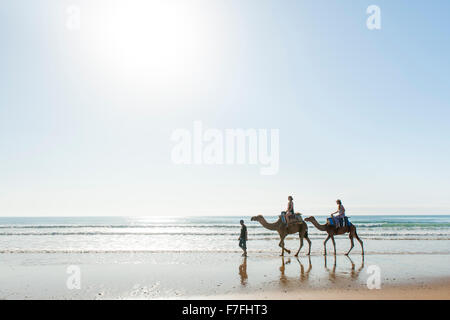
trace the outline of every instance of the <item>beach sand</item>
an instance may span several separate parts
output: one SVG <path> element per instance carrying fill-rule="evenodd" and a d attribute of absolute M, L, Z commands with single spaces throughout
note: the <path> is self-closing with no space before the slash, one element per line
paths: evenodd
<path fill-rule="evenodd" d="M 381 290 L 369 290 L 366 288 L 358 288 L 350 285 L 346 288 L 312 289 L 305 289 L 307 290 L 298 289 L 291 291 L 271 291 L 259 292 L 245 295 L 239 294 L 216 296 L 212 299 L 260 300 L 356 300 L 450 300 L 450 281 L 447 277 L 438 280 L 415 285 L 401 284 L 403 285 L 385 285 Z M 211 297 L 198 297 L 198 299 L 211 299 Z"/>
<path fill-rule="evenodd" d="M 248 258 L 241 257 L 239 252 L 152 252 L 128 253 L 4 253 L 0 255 L 0 299 L 450 299 L 450 255 L 434 254 L 414 254 L 367 255 L 363 258 L 359 253 L 347 257 L 343 255 L 325 257 L 317 255 L 309 257 L 302 256 L 297 259 L 292 256 L 282 258 L 273 254 L 250 252 Z M 368 289 L 367 279 L 373 275 L 373 270 L 380 270 L 380 289 Z M 71 266 L 80 271 L 80 289 L 69 289 L 67 283 L 74 275 Z"/>

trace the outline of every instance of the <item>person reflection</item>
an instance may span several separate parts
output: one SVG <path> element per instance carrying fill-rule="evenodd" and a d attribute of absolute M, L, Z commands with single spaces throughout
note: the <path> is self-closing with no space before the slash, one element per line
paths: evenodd
<path fill-rule="evenodd" d="M 242 264 L 239 267 L 239 273 L 242 287 L 247 285 L 248 274 L 247 276 L 247 258 L 248 257 L 244 256 Z"/>

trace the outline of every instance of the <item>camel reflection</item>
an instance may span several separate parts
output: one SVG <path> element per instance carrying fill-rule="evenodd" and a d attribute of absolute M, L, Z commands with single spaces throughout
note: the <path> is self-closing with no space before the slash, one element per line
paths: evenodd
<path fill-rule="evenodd" d="M 325 274 L 320 272 L 316 273 L 312 272 L 312 260 L 310 256 L 306 258 L 296 258 L 299 266 L 299 275 L 294 277 L 288 272 L 289 266 L 287 265 L 292 264 L 291 258 L 281 257 L 281 264 L 279 268 L 280 273 L 279 277 L 279 281 L 282 286 L 285 286 L 302 283 L 309 283 L 311 273 L 314 277 L 320 278 L 324 276 L 328 276 L 328 280 L 333 283 L 339 282 L 339 280 L 349 279 L 353 281 L 358 279 L 362 270 L 364 269 L 364 256 L 361 256 L 361 262 L 358 267 L 350 257 L 345 256 L 349 263 L 343 263 L 342 259 L 335 256 L 331 258 L 328 256 L 324 256 L 324 266 Z M 317 262 L 320 258 L 318 257 L 313 259 Z M 338 259 L 340 263 L 340 265 L 338 269 Z"/>
<path fill-rule="evenodd" d="M 239 272 L 241 284 L 242 286 L 246 286 L 247 284 L 248 277 L 247 272 L 247 257 L 244 257 L 243 260 L 242 264 L 239 267 Z"/>
<path fill-rule="evenodd" d="M 337 281 L 336 280 L 336 265 L 337 267 L 336 260 L 336 255 L 334 255 L 334 260 L 332 269 L 329 269 L 327 265 L 327 257 L 325 254 L 324 259 L 324 267 L 327 272 L 328 272 L 329 276 L 329 280 L 333 282 Z"/>
<path fill-rule="evenodd" d="M 364 268 L 364 256 L 362 256 L 361 260 L 361 264 L 359 268 L 357 270 L 355 264 L 352 259 L 348 256 L 345 256 L 351 264 L 351 269 L 349 273 L 345 272 L 338 273 L 338 276 L 336 275 L 337 259 L 335 255 L 333 259 L 333 264 L 331 268 L 328 267 L 327 260 L 327 256 L 324 256 L 324 267 L 326 271 L 327 271 L 329 276 L 329 280 L 334 283 L 335 281 L 336 283 L 337 278 L 345 278 L 344 275 L 349 274 L 351 279 L 354 280 L 358 279 L 360 273 Z"/>
<path fill-rule="evenodd" d="M 358 279 L 362 270 L 364 269 L 364 256 L 361 256 L 361 261 L 359 266 L 348 256 L 343 257 L 333 256 L 324 256 L 324 271 L 318 270 L 316 272 L 312 272 L 312 260 L 316 263 L 320 262 L 321 257 L 314 257 L 308 256 L 306 257 L 296 257 L 298 264 L 298 272 L 297 269 L 297 263 L 293 262 L 292 258 L 286 257 L 280 257 L 281 263 L 278 268 L 279 270 L 279 275 L 278 280 L 272 279 L 271 281 L 275 280 L 282 286 L 287 288 L 296 286 L 300 284 L 308 286 L 316 286 L 321 279 L 326 278 L 333 283 L 338 283 L 342 280 L 349 279 L 353 281 Z M 248 285 L 247 262 L 247 257 L 244 257 L 239 267 L 240 284 L 244 287 Z M 313 282 L 309 281 L 314 278 Z M 347 262 L 342 260 L 349 260 Z"/>
<path fill-rule="evenodd" d="M 351 278 L 356 280 L 359 276 L 360 272 L 364 269 L 364 255 L 362 255 L 361 262 L 361 263 L 360 267 L 356 270 L 355 269 L 355 264 L 352 259 L 348 256 L 347 257 L 350 261 L 352 265 L 351 273 Z"/>
<path fill-rule="evenodd" d="M 308 257 L 308 268 L 305 272 L 305 267 L 302 263 L 298 257 L 296 257 L 297 262 L 298 261 L 300 268 L 300 273 L 299 278 L 300 282 L 304 282 L 304 281 L 308 280 L 310 272 L 312 268 L 311 259 L 309 255 Z M 287 265 L 291 263 L 291 259 L 289 257 L 286 261 L 284 257 L 281 257 L 281 261 L 282 263 L 279 269 L 280 271 L 280 283 L 284 285 L 289 283 L 289 277 L 287 277 L 285 272 L 286 268 L 286 264 Z"/>
<path fill-rule="evenodd" d="M 288 258 L 285 264 L 285 261 L 284 256 L 281 257 L 282 261 L 282 264 L 279 269 L 280 271 L 280 281 L 282 284 L 286 284 L 288 281 L 288 280 L 285 274 L 285 266 L 286 264 L 290 264 L 291 260 L 292 259 Z"/>
<path fill-rule="evenodd" d="M 301 262 L 297 256 L 297 260 L 300 266 L 300 281 L 303 282 L 309 279 L 309 275 L 312 268 L 311 259 L 310 255 L 309 257 L 308 255 L 308 268 L 306 272 L 305 271 L 304 265 Z"/>

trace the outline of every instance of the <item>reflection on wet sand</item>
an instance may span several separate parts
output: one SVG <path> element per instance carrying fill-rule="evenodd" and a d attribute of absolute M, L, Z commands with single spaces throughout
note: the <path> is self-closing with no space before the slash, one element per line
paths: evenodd
<path fill-rule="evenodd" d="M 327 271 L 329 275 L 329 279 L 331 282 L 335 282 L 336 280 L 336 265 L 337 267 L 336 259 L 336 255 L 334 255 L 334 259 L 333 266 L 331 270 L 327 267 L 327 257 L 325 254 L 324 259 L 324 267 L 326 271 Z"/>
<path fill-rule="evenodd" d="M 283 256 L 282 258 L 281 256 L 282 264 L 279 269 L 280 271 L 280 283 L 285 284 L 286 284 L 287 280 L 287 278 L 285 274 L 285 266 L 286 264 L 290 264 L 290 259 L 289 257 L 285 264 L 285 260 Z"/>
<path fill-rule="evenodd" d="M 297 260 L 300 266 L 300 281 L 303 282 L 309 279 L 309 275 L 312 268 L 311 259 L 310 255 L 309 257 L 308 255 L 308 265 L 309 265 L 307 270 L 305 273 L 305 269 L 304 266 L 301 262 L 299 258 L 297 256 Z"/>
<path fill-rule="evenodd" d="M 352 259 L 348 256 L 347 257 L 350 261 L 352 265 L 351 274 L 351 278 L 355 280 L 359 277 L 360 272 L 364 269 L 364 255 L 362 255 L 361 258 L 361 264 L 357 271 L 356 269 L 355 271 L 355 264 Z"/>
<path fill-rule="evenodd" d="M 362 254 L 361 259 L 361 263 L 360 267 L 356 270 L 356 268 L 355 264 L 352 259 L 348 256 L 345 256 L 351 264 L 350 279 L 354 280 L 358 279 L 360 272 L 363 270 L 364 266 L 364 257 Z M 324 256 L 324 267 L 327 272 L 328 272 L 329 276 L 329 280 L 334 283 L 335 281 L 336 283 L 337 275 L 336 276 L 337 259 L 335 255 L 333 259 L 333 264 L 332 268 L 329 268 L 327 264 L 327 256 Z M 347 278 L 343 276 L 348 273 L 344 271 L 344 272 L 339 273 L 338 277 L 345 278 Z"/>
<path fill-rule="evenodd" d="M 361 262 L 358 268 L 353 260 L 348 256 L 339 259 L 334 255 L 332 259 L 328 256 L 324 256 L 324 269 L 318 268 L 316 272 L 312 272 L 313 267 L 312 260 L 319 263 L 320 257 L 313 259 L 310 256 L 300 258 L 295 257 L 298 263 L 299 270 L 298 276 L 292 274 L 293 270 L 289 265 L 295 264 L 290 257 L 280 257 L 281 263 L 278 268 L 280 273 L 278 279 L 276 280 L 281 286 L 286 287 L 294 285 L 305 284 L 315 286 L 320 283 L 320 279 L 326 279 L 334 284 L 342 280 L 349 279 L 353 281 L 358 279 L 362 270 L 364 269 L 364 256 L 361 256 Z M 247 257 L 244 257 L 239 267 L 240 284 L 243 286 L 248 286 Z M 310 282 L 311 274 L 314 281 Z M 344 262 L 343 260 L 348 260 L 348 262 Z M 340 266 L 338 267 L 338 259 Z"/>
<path fill-rule="evenodd" d="M 334 283 L 340 279 L 346 279 L 357 280 L 361 272 L 364 268 L 364 256 L 361 256 L 361 263 L 357 270 L 355 263 L 350 257 L 346 256 L 346 260 L 350 261 L 350 270 L 347 268 L 348 264 L 344 264 L 337 270 L 337 259 L 335 255 L 330 266 L 327 256 L 324 256 L 324 270 L 326 271 L 325 276 L 328 275 L 328 280 Z M 301 259 L 297 258 L 295 259 L 298 261 L 300 269 L 299 278 L 294 282 L 299 283 L 296 281 L 300 280 L 300 284 L 308 281 L 310 277 L 312 266 L 311 258 L 309 255 L 307 259 L 308 259 L 307 267 L 302 263 Z M 279 267 L 280 273 L 279 281 L 281 285 L 285 286 L 291 283 L 294 283 L 293 278 L 286 275 L 286 271 L 287 265 L 291 264 L 291 259 L 287 258 L 281 257 L 281 266 Z M 314 275 L 319 278 L 325 275 L 321 273 Z"/>
<path fill-rule="evenodd" d="M 248 275 L 247 274 L 247 257 L 244 257 L 243 260 L 242 264 L 239 267 L 239 272 L 241 284 L 242 286 L 246 286 L 247 284 Z"/>
<path fill-rule="evenodd" d="M 312 268 L 311 259 L 308 255 L 308 268 L 305 272 L 305 268 L 304 266 L 298 257 L 296 257 L 297 262 L 298 261 L 300 268 L 300 274 L 299 276 L 300 282 L 304 282 L 304 281 L 308 280 L 310 272 Z M 286 265 L 287 265 L 291 263 L 291 259 L 289 258 L 285 261 L 285 257 L 281 257 L 281 261 L 282 263 L 279 269 L 280 271 L 280 283 L 284 285 L 289 283 L 289 278 L 285 275 Z"/>

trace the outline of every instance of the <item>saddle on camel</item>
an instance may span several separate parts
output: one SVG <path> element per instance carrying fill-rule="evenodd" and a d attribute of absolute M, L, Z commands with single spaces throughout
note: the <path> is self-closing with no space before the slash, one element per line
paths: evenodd
<path fill-rule="evenodd" d="M 287 213 L 283 211 L 280 216 L 280 217 L 285 224 L 288 225 L 296 224 L 300 224 L 304 222 L 302 217 L 301 213 L 295 212 L 297 213 Z"/>

